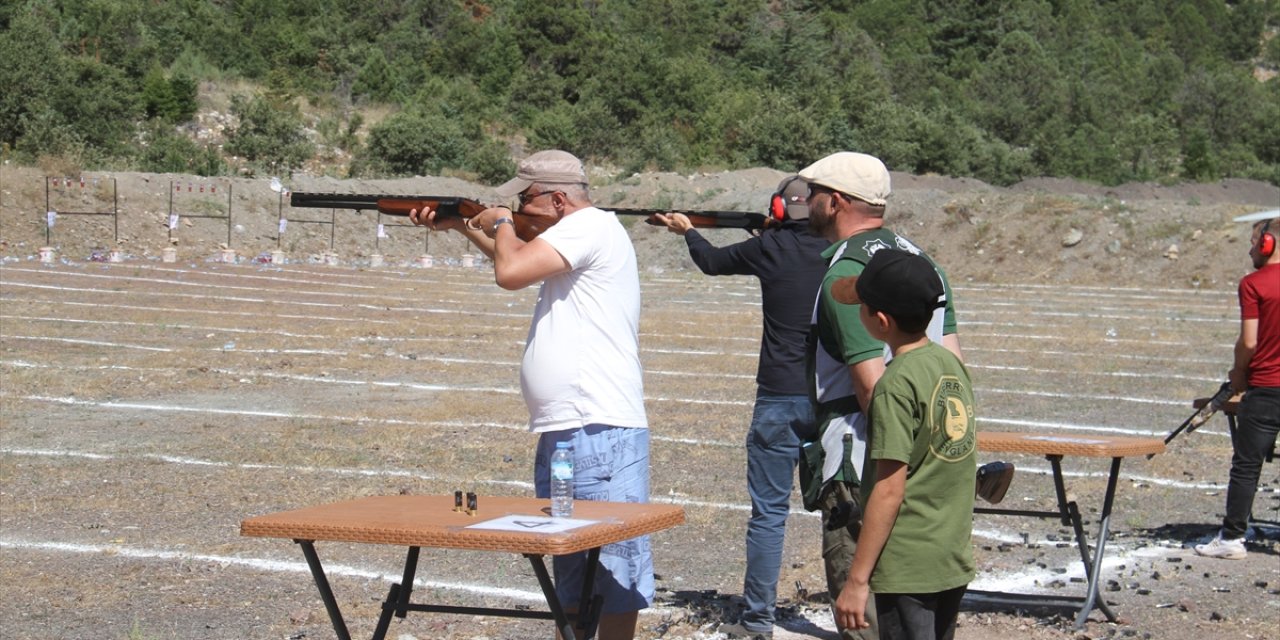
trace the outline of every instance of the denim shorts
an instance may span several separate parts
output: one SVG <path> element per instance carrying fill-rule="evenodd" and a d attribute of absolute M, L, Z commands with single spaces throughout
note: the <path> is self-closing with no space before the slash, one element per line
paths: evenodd
<path fill-rule="evenodd" d="M 574 451 L 574 500 L 646 503 L 649 495 L 649 429 L 589 425 L 583 428 L 540 433 L 535 460 L 535 488 L 537 498 L 550 498 L 549 459 L 558 441 L 569 441 Z M 595 592 L 603 597 L 602 612 L 607 614 L 637 611 L 651 606 L 654 596 L 653 562 L 648 535 L 602 546 L 595 582 Z M 580 598 L 587 553 L 579 553 L 552 557 L 557 595 L 565 608 L 575 608 Z"/>

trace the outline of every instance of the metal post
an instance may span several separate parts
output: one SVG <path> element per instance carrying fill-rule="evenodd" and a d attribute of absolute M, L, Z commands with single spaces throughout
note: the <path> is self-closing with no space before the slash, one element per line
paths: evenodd
<path fill-rule="evenodd" d="M 119 243 L 118 203 L 118 187 L 116 178 L 112 177 L 113 189 L 113 212 L 114 234 L 114 239 L 117 244 Z"/>
<path fill-rule="evenodd" d="M 277 249 L 281 249 L 282 234 L 280 230 L 280 222 L 284 220 L 283 209 L 283 190 L 278 192 L 278 213 L 277 236 Z"/>
<path fill-rule="evenodd" d="M 227 191 L 228 202 L 227 215 L 228 225 L 227 236 L 227 247 L 232 249 L 232 185 L 229 180 Z"/>
<path fill-rule="evenodd" d="M 166 220 L 166 226 L 168 229 L 168 237 L 171 247 L 173 240 L 173 229 L 172 220 L 174 212 L 173 209 L 173 201 L 174 185 L 172 179 L 169 186 L 168 217 Z"/>

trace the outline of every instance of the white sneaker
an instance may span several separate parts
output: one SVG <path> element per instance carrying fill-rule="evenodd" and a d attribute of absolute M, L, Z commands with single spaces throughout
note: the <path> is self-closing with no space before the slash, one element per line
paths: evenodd
<path fill-rule="evenodd" d="M 1243 539 L 1237 539 L 1229 540 L 1223 539 L 1220 533 L 1207 543 L 1196 545 L 1193 550 L 1199 555 L 1207 557 L 1238 560 L 1245 559 L 1247 555 Z"/>

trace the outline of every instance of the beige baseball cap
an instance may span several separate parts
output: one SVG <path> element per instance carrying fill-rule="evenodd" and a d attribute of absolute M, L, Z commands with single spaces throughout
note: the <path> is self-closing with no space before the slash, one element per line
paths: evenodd
<path fill-rule="evenodd" d="M 570 153 L 559 150 L 546 150 L 532 154 L 519 162 L 516 177 L 496 188 L 497 194 L 502 197 L 512 197 L 526 190 L 534 183 L 569 184 L 586 184 L 587 180 L 584 168 L 580 160 Z"/>
<path fill-rule="evenodd" d="M 799 174 L 806 182 L 829 188 L 849 195 L 874 205 L 885 205 L 891 190 L 889 172 L 883 163 L 876 157 L 856 152 L 838 152 L 825 157 L 803 169 Z"/>

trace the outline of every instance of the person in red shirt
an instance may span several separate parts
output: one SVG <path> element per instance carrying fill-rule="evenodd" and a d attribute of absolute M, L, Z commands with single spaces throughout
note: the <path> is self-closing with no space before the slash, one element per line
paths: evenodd
<path fill-rule="evenodd" d="M 1276 247 L 1280 234 L 1280 217 L 1257 222 L 1252 231 L 1250 255 L 1256 270 L 1241 279 L 1238 292 L 1241 309 L 1241 331 L 1235 346 L 1233 367 L 1229 374 L 1232 390 L 1245 393 L 1237 409 L 1237 429 L 1232 433 L 1233 451 L 1225 513 L 1221 530 L 1213 540 L 1195 547 L 1195 552 L 1203 556 L 1231 559 L 1245 559 L 1247 555 L 1244 540 L 1264 459 L 1274 446 L 1280 430 L 1280 247 Z"/>

